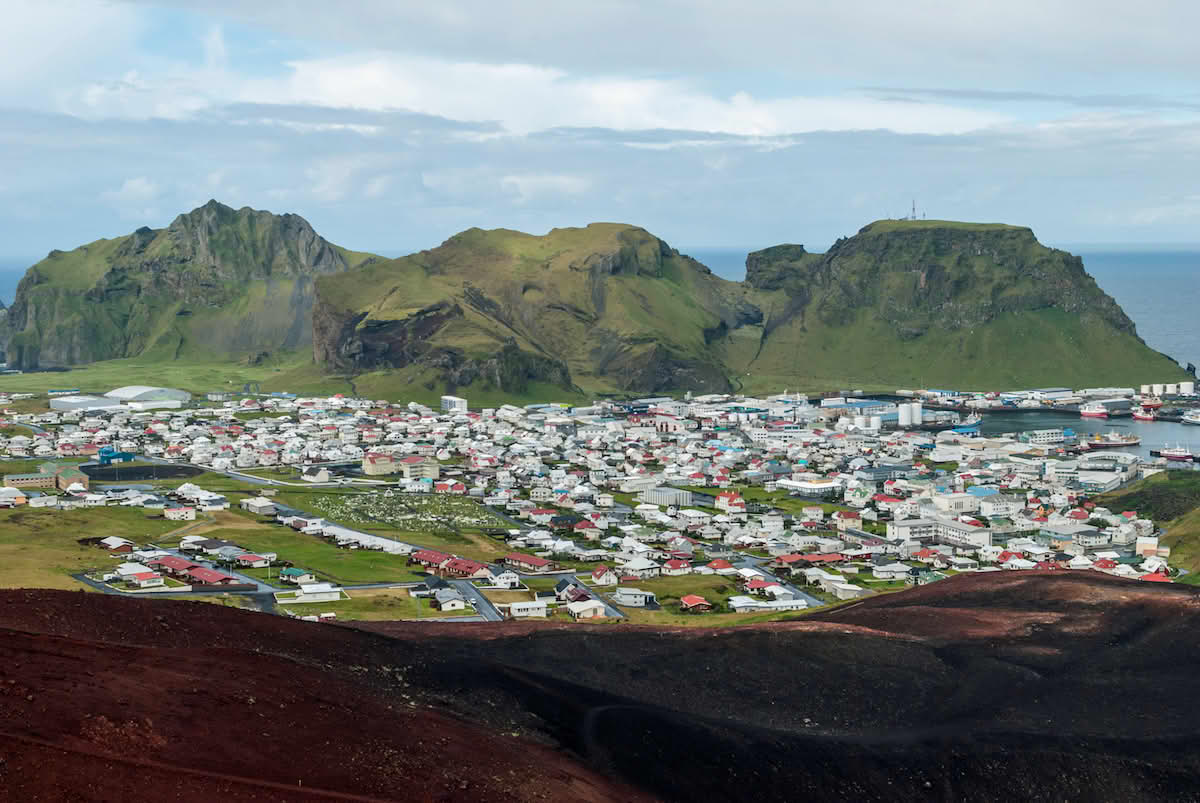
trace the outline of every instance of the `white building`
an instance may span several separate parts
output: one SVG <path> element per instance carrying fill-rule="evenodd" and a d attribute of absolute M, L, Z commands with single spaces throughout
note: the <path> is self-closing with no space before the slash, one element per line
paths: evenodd
<path fill-rule="evenodd" d="M 466 399 L 460 397 L 448 395 L 443 395 L 440 400 L 442 412 L 461 413 L 465 413 L 468 409 L 468 403 Z"/>

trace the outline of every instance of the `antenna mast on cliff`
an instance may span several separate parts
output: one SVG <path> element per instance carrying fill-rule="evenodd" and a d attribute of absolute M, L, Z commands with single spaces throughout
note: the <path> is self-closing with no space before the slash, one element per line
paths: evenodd
<path fill-rule="evenodd" d="M 912 202 L 912 213 L 910 219 L 914 221 L 918 219 L 917 217 L 915 205 L 915 197 Z"/>

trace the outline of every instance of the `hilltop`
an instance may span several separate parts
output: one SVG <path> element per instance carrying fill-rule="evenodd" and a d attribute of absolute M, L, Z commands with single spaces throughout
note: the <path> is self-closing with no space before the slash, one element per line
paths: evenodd
<path fill-rule="evenodd" d="M 1079 386 L 1144 382 L 1153 376 L 1183 377 L 1183 370 L 1169 358 L 1152 350 L 1138 337 L 1133 323 L 1086 271 L 1080 257 L 1041 245 L 1029 228 L 998 224 L 887 220 L 868 224 L 852 237 L 839 239 L 827 253 L 814 256 L 799 246 L 781 246 L 749 254 L 746 283 L 771 295 L 761 301 L 765 317 L 761 327 L 749 327 L 729 340 L 725 362 L 756 388 L 794 385 L 797 377 L 823 378 L 830 385 L 888 382 L 901 385 L 966 387 L 988 389 L 1058 384 Z"/>
<path fill-rule="evenodd" d="M 747 287 L 715 276 L 710 270 L 639 227 L 596 222 L 584 228 L 555 229 L 542 237 L 509 230 L 468 230 L 427 251 L 318 281 L 313 323 L 315 362 L 337 371 L 357 373 L 381 370 L 431 370 L 452 388 L 476 382 L 519 394 L 538 381 L 562 389 L 576 385 L 609 390 L 654 391 L 684 388 L 724 393 L 732 387 L 714 343 L 741 326 L 761 321 L 761 310 L 747 300 Z"/>
<path fill-rule="evenodd" d="M 1131 321 L 1070 253 L 1042 246 L 1027 227 L 945 221 L 875 221 L 821 254 L 792 243 L 749 253 L 744 282 L 727 281 L 643 228 L 622 223 L 598 223 L 536 235 L 504 229 L 467 229 L 434 248 L 392 260 L 347 250 L 322 239 L 302 217 L 228 207 L 213 201 L 158 230 L 147 229 L 51 255 L 29 269 L 0 328 L 12 366 L 27 370 L 136 357 L 141 365 L 222 361 L 252 366 L 281 354 L 294 389 L 333 388 L 386 396 L 401 392 L 426 398 L 458 390 L 491 400 L 587 397 L 596 393 L 765 392 L 785 388 L 932 386 L 989 389 L 1051 385 L 1129 385 L 1186 376 L 1175 362 L 1145 346 Z"/>
<path fill-rule="evenodd" d="M 232 360 L 254 359 L 264 352 L 305 348 L 311 341 L 312 288 L 316 276 L 342 272 L 371 258 L 328 243 L 301 217 L 242 208 L 238 211 L 214 201 L 180 216 L 164 229 L 141 228 L 127 236 L 96 241 L 68 252 L 54 251 L 26 271 L 6 319 L 9 364 L 23 370 L 83 364 L 106 359 L 147 356 L 168 360 L 223 357 Z"/>
<path fill-rule="evenodd" d="M 262 799 L 290 788 L 289 799 L 326 799 L 336 792 L 397 800 L 761 800 L 765 788 L 809 800 L 1117 799 L 1135 801 L 1185 800 L 1200 796 L 1196 626 L 1200 626 L 1198 591 L 1083 572 L 969 574 L 780 623 L 717 630 L 656 628 L 625 625 L 370 623 L 359 628 L 303 622 L 198 603 L 47 591 L 0 591 L 6 705 L 0 708 L 1 779 L 20 799 L 96 799 L 121 780 L 151 781 L 179 800 Z M 696 772 L 698 755 L 720 771 Z"/>

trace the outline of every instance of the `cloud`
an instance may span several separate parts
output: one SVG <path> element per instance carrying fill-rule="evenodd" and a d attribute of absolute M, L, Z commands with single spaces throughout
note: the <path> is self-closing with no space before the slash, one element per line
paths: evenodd
<path fill-rule="evenodd" d="M 100 192 L 100 199 L 117 209 L 121 216 L 127 219 L 143 219 L 157 216 L 157 210 L 153 203 L 162 193 L 162 189 L 158 184 L 144 176 L 126 178 L 117 189 Z"/>
<path fill-rule="evenodd" d="M 587 177 L 561 174 L 527 174 L 523 175 L 505 175 L 499 181 L 503 188 L 514 193 L 521 204 L 549 196 L 566 196 L 579 195 L 587 191 L 591 186 L 591 182 Z"/>

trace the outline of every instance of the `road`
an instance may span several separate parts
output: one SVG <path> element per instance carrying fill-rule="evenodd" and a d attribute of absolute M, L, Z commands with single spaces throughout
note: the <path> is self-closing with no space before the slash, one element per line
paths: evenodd
<path fill-rule="evenodd" d="M 504 621 L 504 617 L 494 605 L 476 587 L 467 580 L 449 579 L 448 584 L 457 589 L 471 605 L 470 600 L 478 600 L 478 604 L 473 605 L 477 613 L 487 621 L 494 622 Z"/>
<path fill-rule="evenodd" d="M 769 581 L 778 583 L 794 594 L 796 598 L 804 600 L 810 608 L 825 606 L 825 602 L 807 593 L 798 587 L 776 576 L 760 566 L 764 559 L 750 556 L 745 557 L 732 564 L 737 568 L 749 568 L 757 572 Z"/>

